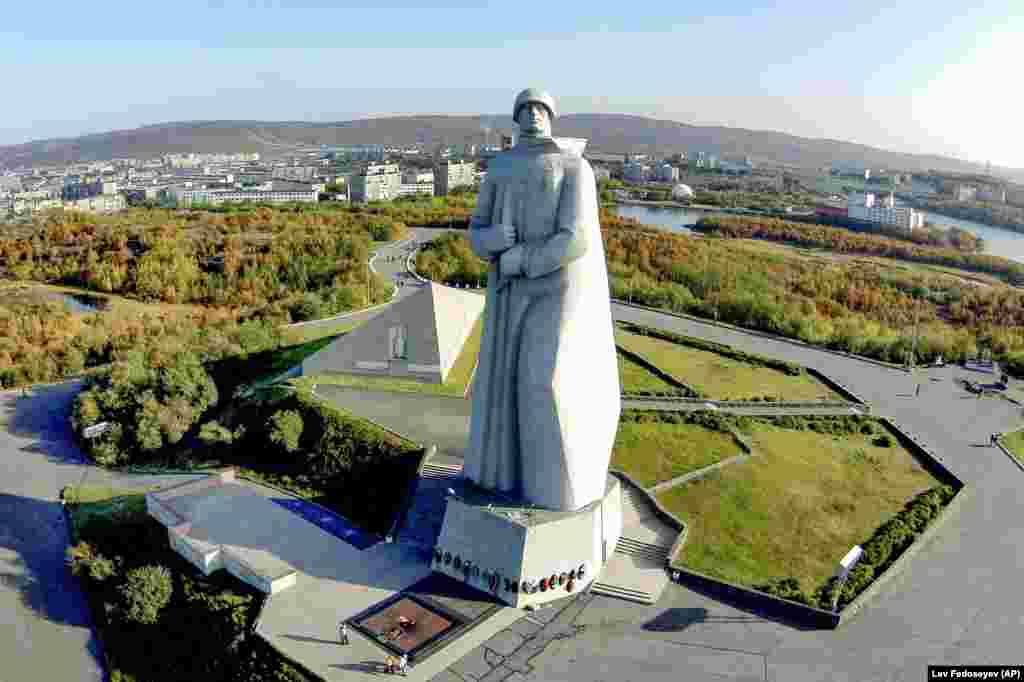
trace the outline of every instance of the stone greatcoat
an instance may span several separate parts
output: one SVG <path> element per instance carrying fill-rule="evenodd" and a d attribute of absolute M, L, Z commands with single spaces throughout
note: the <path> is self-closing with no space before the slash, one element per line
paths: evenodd
<path fill-rule="evenodd" d="M 605 259 L 601 236 L 594 173 L 586 159 L 562 151 L 549 137 L 541 141 L 525 141 L 491 161 L 469 229 L 473 251 L 492 262 L 487 292 L 483 335 L 473 388 L 470 434 L 464 469 L 467 478 L 485 488 L 504 493 L 545 509 L 576 510 L 604 496 L 608 466 L 620 413 L 620 392 Z M 516 245 L 510 249 L 522 275 L 506 279 L 500 271 L 500 260 L 483 247 L 483 231 L 503 223 L 516 227 Z"/>

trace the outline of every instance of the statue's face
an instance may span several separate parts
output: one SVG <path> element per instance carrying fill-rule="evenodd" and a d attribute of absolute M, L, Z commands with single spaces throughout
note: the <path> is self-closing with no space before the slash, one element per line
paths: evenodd
<path fill-rule="evenodd" d="M 531 102 L 523 106 L 520 110 L 517 122 L 520 126 L 521 132 L 526 135 L 535 136 L 544 136 L 546 137 L 551 135 L 551 121 L 546 107 L 539 103 Z"/>

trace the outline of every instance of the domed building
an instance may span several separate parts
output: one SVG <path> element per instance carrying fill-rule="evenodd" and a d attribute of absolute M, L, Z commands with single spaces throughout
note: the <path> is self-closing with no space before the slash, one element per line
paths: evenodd
<path fill-rule="evenodd" d="M 676 184 L 672 191 L 672 198 L 675 200 L 681 200 L 693 198 L 694 192 L 692 188 L 685 184 Z"/>

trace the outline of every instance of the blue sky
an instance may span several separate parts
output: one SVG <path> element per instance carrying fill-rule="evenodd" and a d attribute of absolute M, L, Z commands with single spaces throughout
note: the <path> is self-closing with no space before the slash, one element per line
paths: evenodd
<path fill-rule="evenodd" d="M 430 3 L 388 0 L 353 2 L 264 0 L 157 3 L 105 0 L 98 2 L 15 3 L 4 8 L 0 28 L 0 68 L 6 93 L 19 93 L 0 102 L 0 145 L 177 120 L 232 119 L 331 121 L 363 116 L 408 113 L 498 113 L 506 111 L 517 90 L 532 84 L 553 92 L 563 112 L 615 112 L 648 115 L 702 125 L 726 125 L 848 140 L 897 150 L 939 153 L 1024 168 L 1024 140 L 1016 140 L 1021 98 L 1014 74 L 1024 59 L 1024 3 L 1014 0 L 789 1 L 719 0 L 709 3 L 651 0 L 636 3 L 564 0 L 503 3 L 452 0 Z"/>

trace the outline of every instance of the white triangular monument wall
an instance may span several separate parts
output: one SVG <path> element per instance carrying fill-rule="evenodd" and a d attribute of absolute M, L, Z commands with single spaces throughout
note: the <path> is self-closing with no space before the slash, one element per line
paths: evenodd
<path fill-rule="evenodd" d="M 470 291 L 451 288 L 431 282 L 417 292 L 389 306 L 380 314 L 303 361 L 302 374 L 306 376 L 338 373 L 389 376 L 412 379 L 433 383 L 444 383 L 484 308 L 484 296 Z"/>

